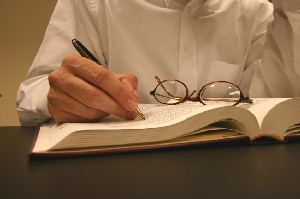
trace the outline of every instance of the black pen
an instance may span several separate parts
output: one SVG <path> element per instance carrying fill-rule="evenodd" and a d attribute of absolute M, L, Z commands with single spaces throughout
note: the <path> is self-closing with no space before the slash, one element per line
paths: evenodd
<path fill-rule="evenodd" d="M 103 66 L 99 60 L 84 46 L 81 42 L 75 39 L 74 40 L 73 38 L 72 43 L 75 48 L 80 54 L 83 57 L 90 59 L 98 64 L 103 67 Z M 145 120 L 145 116 L 142 113 L 138 107 L 136 110 L 136 112 L 141 118 Z"/>

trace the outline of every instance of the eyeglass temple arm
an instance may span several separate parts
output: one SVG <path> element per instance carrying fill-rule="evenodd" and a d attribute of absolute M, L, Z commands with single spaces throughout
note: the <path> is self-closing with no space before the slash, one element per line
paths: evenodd
<path fill-rule="evenodd" d="M 175 96 L 170 94 L 164 86 L 163 84 L 161 84 L 162 82 L 161 81 L 159 77 L 157 76 L 155 76 L 155 78 L 157 81 L 159 85 L 160 83 L 161 85 L 163 89 L 167 94 L 175 99 L 179 97 L 177 97 Z M 150 94 L 151 94 L 151 93 L 150 92 Z"/>
<path fill-rule="evenodd" d="M 157 76 L 155 76 L 155 80 L 156 79 L 159 85 L 160 83 L 163 89 L 169 96 L 162 95 L 160 94 L 156 94 L 158 95 L 165 98 L 171 98 L 176 99 L 176 97 L 170 94 L 166 89 L 161 83 L 162 83 L 159 77 Z M 150 95 L 155 96 L 155 90 L 157 89 L 152 90 L 154 91 L 150 91 Z"/>
<path fill-rule="evenodd" d="M 161 85 L 164 90 L 169 96 L 173 97 L 173 99 L 184 99 L 181 97 L 177 97 L 170 94 L 166 89 L 161 83 L 162 83 L 159 77 L 157 76 L 155 76 L 156 81 L 157 79 L 158 84 L 161 84 Z M 186 100 L 191 101 L 198 101 L 198 98 L 197 97 L 193 98 L 191 97 L 196 91 L 195 89 L 186 99 Z M 168 96 L 159 95 L 162 97 L 166 97 Z M 152 94 L 150 91 L 150 94 L 154 95 L 153 91 Z"/>
<path fill-rule="evenodd" d="M 170 99 L 180 100 L 180 101 L 184 98 L 180 97 L 170 96 L 162 95 L 158 93 L 156 93 L 157 97 L 158 96 Z M 150 94 L 153 95 L 155 94 L 153 91 L 151 91 Z"/>
<path fill-rule="evenodd" d="M 253 102 L 253 100 L 248 97 L 246 97 L 242 95 L 240 99 L 240 102 L 245 103 L 247 103 L 252 104 Z"/>
<path fill-rule="evenodd" d="M 239 86 L 238 88 L 240 91 L 240 102 L 252 104 L 253 102 L 253 100 L 246 96 L 244 96 L 244 95 L 240 89 Z"/>
<path fill-rule="evenodd" d="M 157 76 L 155 76 L 156 81 L 157 79 L 158 84 L 162 83 L 161 82 L 160 78 Z"/>

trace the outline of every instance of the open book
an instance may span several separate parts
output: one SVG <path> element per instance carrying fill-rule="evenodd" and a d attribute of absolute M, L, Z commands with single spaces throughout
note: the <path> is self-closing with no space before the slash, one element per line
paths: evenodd
<path fill-rule="evenodd" d="M 268 137 L 278 141 L 285 141 L 294 138 L 300 137 L 300 98 L 266 98 L 262 99 L 253 99 L 254 104 L 242 104 L 237 106 L 213 105 L 202 105 L 199 103 L 185 103 L 177 105 L 145 104 L 138 105 L 146 118 L 146 120 L 138 119 L 128 121 L 112 116 L 107 117 L 96 123 L 65 123 L 59 124 L 52 122 L 44 124 L 39 128 L 30 153 L 31 157 L 38 156 L 77 155 L 97 153 L 106 153 L 155 149 L 216 143 L 242 141 L 253 142 L 263 137 Z"/>

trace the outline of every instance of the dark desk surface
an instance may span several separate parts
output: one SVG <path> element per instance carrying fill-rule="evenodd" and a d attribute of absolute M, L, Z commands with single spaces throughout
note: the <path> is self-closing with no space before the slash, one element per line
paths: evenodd
<path fill-rule="evenodd" d="M 234 146 L 212 147 L 163 151 L 156 151 L 141 153 L 120 154 L 60 159 L 54 159 L 32 160 L 28 159 L 27 153 L 30 148 L 35 128 L 31 127 L 0 127 L 0 198 L 127 198 L 300 198 L 300 143 L 260 145 L 252 146 Z"/>

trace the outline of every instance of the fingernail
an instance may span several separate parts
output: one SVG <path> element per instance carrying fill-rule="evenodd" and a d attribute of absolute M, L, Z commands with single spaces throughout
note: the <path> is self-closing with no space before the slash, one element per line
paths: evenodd
<path fill-rule="evenodd" d="M 134 99 L 130 99 L 127 101 L 127 105 L 129 109 L 129 110 L 133 111 L 137 109 L 136 108 L 138 107 L 138 105 L 137 101 L 133 100 Z"/>

